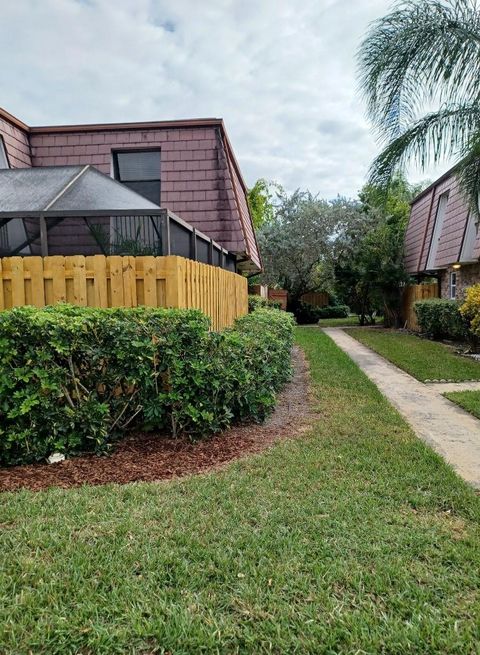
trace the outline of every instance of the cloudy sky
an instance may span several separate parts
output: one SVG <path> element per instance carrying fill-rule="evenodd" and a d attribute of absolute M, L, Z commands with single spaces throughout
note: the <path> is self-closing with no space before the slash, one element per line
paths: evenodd
<path fill-rule="evenodd" d="M 356 88 L 355 50 L 370 21 L 387 12 L 390 0 L 183 0 L 3 0 L 0 27 L 0 49 L 3 63 L 0 73 L 0 105 L 30 125 L 155 120 L 214 116 L 223 117 L 248 185 L 260 177 L 276 180 L 288 189 L 307 188 L 329 199 L 339 194 L 353 196 L 362 185 L 370 161 L 377 149 Z M 411 171 L 412 179 L 423 175 Z"/>

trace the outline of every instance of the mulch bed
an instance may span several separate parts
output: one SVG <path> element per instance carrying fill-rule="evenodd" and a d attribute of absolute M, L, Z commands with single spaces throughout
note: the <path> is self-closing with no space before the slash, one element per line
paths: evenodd
<path fill-rule="evenodd" d="M 218 467 L 247 454 L 259 452 L 280 439 L 297 436 L 305 431 L 314 419 L 307 364 L 302 351 L 295 347 L 293 354 L 294 376 L 279 396 L 277 407 L 264 424 L 241 425 L 207 439 L 194 443 L 187 438 L 172 438 L 168 434 L 150 433 L 136 433 L 117 443 L 113 452 L 107 456 L 86 455 L 72 458 L 56 464 L 38 464 L 18 466 L 0 469 L 0 491 L 12 491 L 24 488 L 37 491 L 53 486 L 67 488 L 85 485 L 101 485 L 109 483 L 123 484 L 138 481 L 158 481 L 207 471 Z"/>

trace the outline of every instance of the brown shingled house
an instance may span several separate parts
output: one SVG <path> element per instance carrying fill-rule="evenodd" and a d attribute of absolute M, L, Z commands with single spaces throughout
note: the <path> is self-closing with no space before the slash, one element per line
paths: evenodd
<path fill-rule="evenodd" d="M 441 296 L 445 298 L 461 298 L 465 288 L 480 281 L 480 235 L 478 231 L 478 218 L 475 212 L 471 212 L 467 202 L 461 191 L 454 168 L 447 172 L 417 196 L 412 202 L 411 211 L 405 242 L 405 258 L 407 271 L 420 280 L 428 275 L 438 277 Z"/>
<path fill-rule="evenodd" d="M 52 187 L 52 195 L 63 196 L 67 188 L 71 197 L 70 210 L 89 217 L 81 201 L 100 185 L 102 194 L 115 193 L 115 185 L 121 183 L 132 192 L 129 198 L 123 197 L 121 201 L 90 206 L 90 218 L 97 208 L 102 222 L 111 221 L 107 209 L 122 208 L 122 217 L 115 224 L 119 230 L 137 214 L 147 214 L 150 207 L 167 211 L 168 252 L 164 251 L 158 254 L 185 254 L 185 233 L 189 235 L 188 248 L 193 248 L 197 260 L 222 265 L 222 258 L 231 270 L 253 274 L 261 269 L 261 261 L 246 197 L 247 189 L 236 160 L 222 120 L 215 118 L 155 122 L 31 127 L 0 108 L 0 174 L 6 169 L 51 169 L 44 179 Z M 9 239 L 15 241 L 14 221 L 22 221 L 21 230 L 28 235 L 28 226 L 20 216 L 23 209 L 22 189 L 32 188 L 32 176 L 21 176 L 19 172 L 5 178 L 5 188 L 18 190 L 17 198 L 9 204 L 10 215 L 3 209 L 0 184 L 0 210 L 4 217 L 0 223 L 0 254 L 38 254 L 40 239 L 26 244 L 17 236 L 16 247 L 8 246 Z M 67 221 L 48 224 L 50 244 L 81 244 L 81 254 L 90 254 L 95 244 L 85 245 L 85 225 L 78 234 Z M 29 220 L 35 220 L 34 209 L 51 210 L 56 197 L 52 197 L 50 203 L 32 205 Z M 157 230 L 162 215 L 157 211 L 152 225 Z M 102 180 L 94 175 L 95 169 L 110 179 Z M 176 237 L 170 233 L 170 217 L 177 232 Z M 60 178 L 66 180 L 63 187 L 55 186 Z M 74 182 L 78 187 L 76 195 L 71 187 Z M 47 254 L 68 254 L 55 251 Z M 83 188 L 77 182 L 81 176 Z M 132 218 L 126 214 L 132 208 Z M 53 212 L 46 217 L 52 219 Z"/>

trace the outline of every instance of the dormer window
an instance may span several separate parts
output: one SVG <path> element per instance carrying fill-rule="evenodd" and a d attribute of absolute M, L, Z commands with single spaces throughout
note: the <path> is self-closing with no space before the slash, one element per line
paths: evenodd
<path fill-rule="evenodd" d="M 160 150 L 130 150 L 114 152 L 113 156 L 114 177 L 134 191 L 145 197 L 156 204 L 160 206 Z"/>

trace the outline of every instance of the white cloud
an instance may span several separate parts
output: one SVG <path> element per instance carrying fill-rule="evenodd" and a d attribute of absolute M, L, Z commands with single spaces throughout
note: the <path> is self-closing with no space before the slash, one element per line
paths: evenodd
<path fill-rule="evenodd" d="M 251 184 L 260 176 L 278 181 L 288 188 L 305 187 L 328 198 L 338 194 L 354 195 L 361 185 L 376 148 L 356 89 L 355 50 L 369 22 L 387 11 L 390 0 L 208 0 L 45 0 L 19 0 L 3 3 L 0 29 L 2 106 L 29 124 L 150 120 L 212 116 L 223 116 L 247 183 Z"/>

